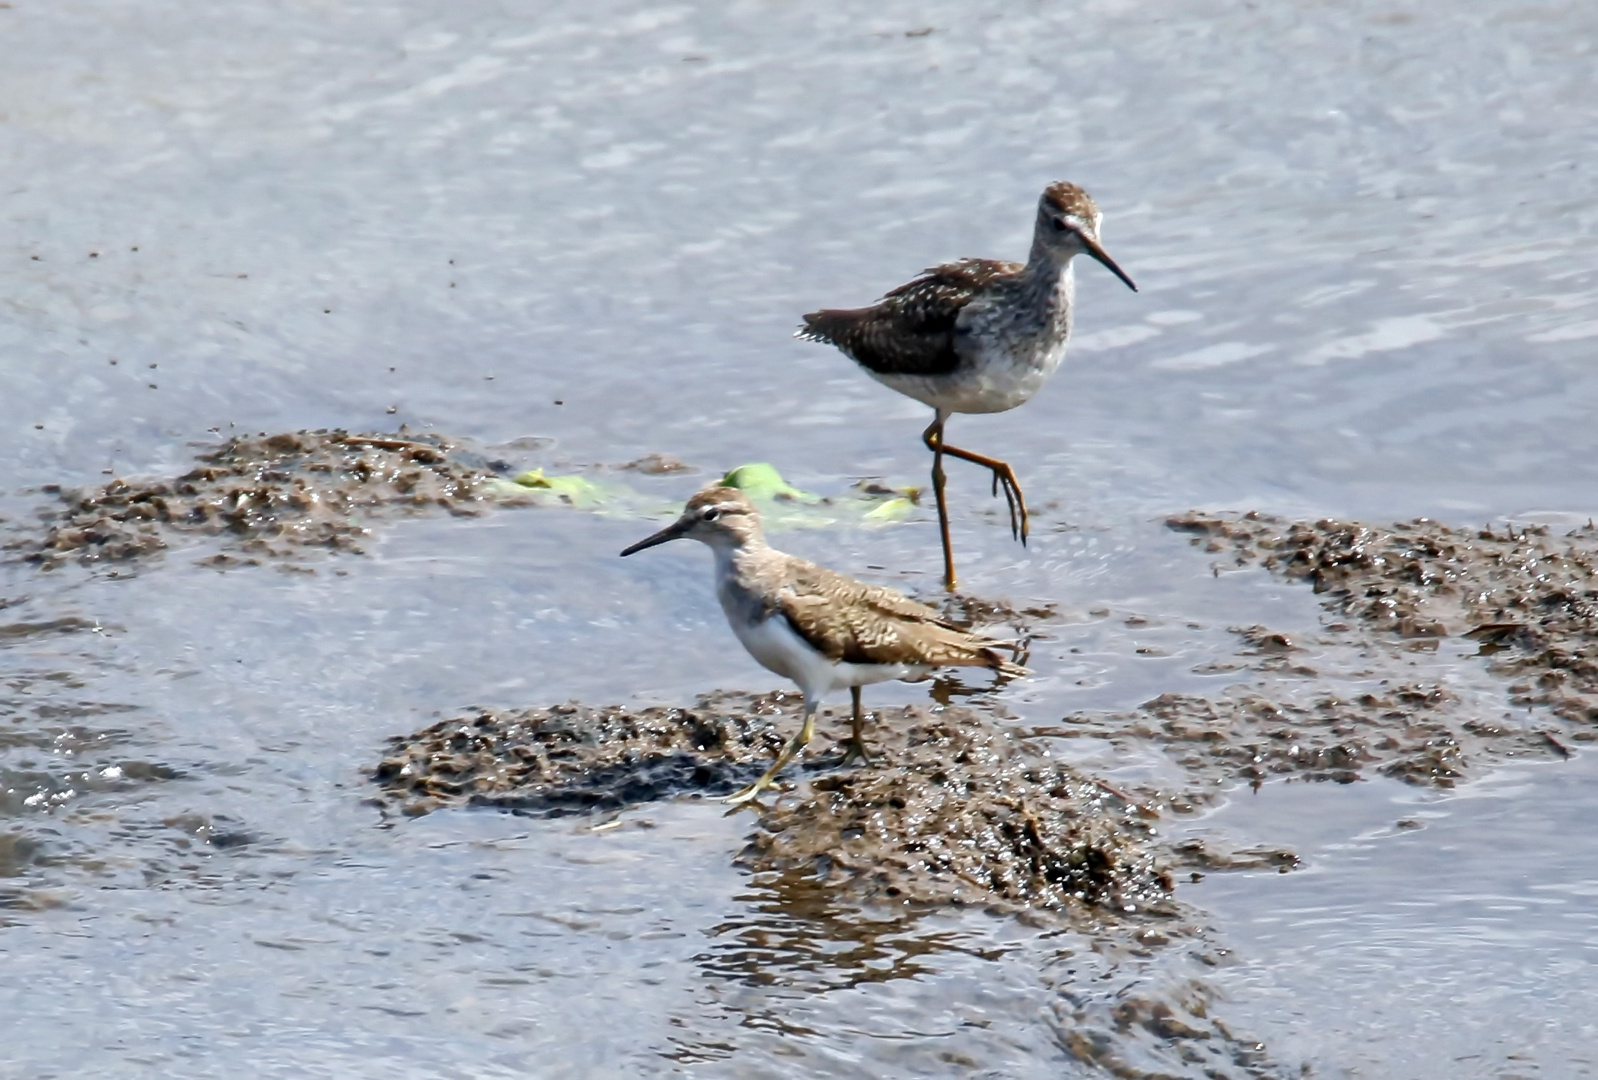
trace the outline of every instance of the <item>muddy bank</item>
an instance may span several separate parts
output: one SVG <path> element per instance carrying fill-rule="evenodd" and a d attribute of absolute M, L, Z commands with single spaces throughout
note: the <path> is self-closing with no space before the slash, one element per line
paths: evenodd
<path fill-rule="evenodd" d="M 1290 851 L 1166 845 L 1152 826 L 1158 812 L 1187 813 L 1212 804 L 1230 785 L 1288 778 L 1347 783 L 1376 774 L 1423 786 L 1452 787 L 1488 761 L 1565 757 L 1571 742 L 1592 741 L 1598 708 L 1598 533 L 1461 531 L 1425 521 L 1383 530 L 1346 522 L 1290 523 L 1256 514 L 1227 517 L 1191 514 L 1170 521 L 1232 567 L 1258 565 L 1315 584 L 1334 615 L 1318 633 L 1292 636 L 1263 626 L 1237 627 L 1234 660 L 1207 665 L 1212 673 L 1238 672 L 1240 681 L 1218 694 L 1166 693 L 1124 712 L 1078 714 L 1021 727 L 954 705 L 886 710 L 871 728 L 878 765 L 843 769 L 824 735 L 787 777 L 792 794 L 770 801 L 738 862 L 755 873 L 807 873 L 857 899 L 1107 910 L 1165 910 L 1174 872 L 1214 869 L 1289 869 L 1298 864 Z M 725 795 L 754 777 L 800 720 L 791 695 L 715 694 L 689 709 L 595 709 L 576 705 L 461 717 L 398 740 L 377 772 L 388 806 L 408 814 L 467 802 L 541 814 L 584 813 L 684 794 Z M 1510 698 L 1516 704 L 1547 704 L 1570 724 L 1509 711 L 1442 678 L 1416 678 L 1413 656 L 1455 633 L 1472 637 L 1496 674 L 1514 678 Z M 1158 745 L 1184 774 L 1170 790 L 1113 787 L 1049 757 L 1056 740 L 1084 738 L 1133 752 Z M 1052 606 L 1017 612 L 963 598 L 951 602 L 966 619 L 1000 616 L 1020 629 L 1055 616 Z"/>
<path fill-rule="evenodd" d="M 1169 519 L 1170 527 L 1197 534 L 1192 542 L 1224 557 L 1215 568 L 1258 565 L 1288 578 L 1307 581 L 1326 596 L 1327 609 L 1385 637 L 1411 640 L 1463 635 L 1478 643 L 1490 671 L 1512 681 L 1509 698 L 1517 706 L 1543 706 L 1570 723 L 1567 737 L 1584 743 L 1598 739 L 1598 530 L 1591 525 L 1560 535 L 1544 527 L 1460 530 L 1424 518 L 1383 528 L 1343 521 L 1293 522 L 1260 514 L 1212 515 L 1192 513 Z M 1334 622 L 1329 630 L 1354 630 Z"/>
<path fill-rule="evenodd" d="M 1288 1076 L 1259 1045 L 1230 1031 L 1205 980 L 1228 956 L 1210 941 L 1200 915 L 1174 899 L 1174 877 L 1202 871 L 1291 869 L 1297 857 L 1283 850 L 1230 850 L 1222 840 L 1168 837 L 1154 793 L 1119 791 L 1049 756 L 1052 740 L 1017 738 L 1013 730 L 972 709 L 911 706 L 879 711 L 868 729 L 874 764 L 843 766 L 841 741 L 849 732 L 845 709 L 824 710 L 812 746 L 761 804 L 743 808 L 752 831 L 734 858 L 772 912 L 697 960 L 715 975 L 763 984 L 832 989 L 923 974 L 922 952 L 946 947 L 928 943 L 903 956 L 881 946 L 885 939 L 922 941 L 910 929 L 926 911 L 963 905 L 1012 914 L 1049 941 L 1038 976 L 1054 995 L 1043 1018 L 1060 1050 L 1098 1074 L 1125 1078 L 1203 1074 L 1238 1079 Z M 726 795 L 756 776 L 800 719 L 798 695 L 716 692 L 687 708 L 593 708 L 577 705 L 507 711 L 477 710 L 391 741 L 389 754 L 373 772 L 384 813 L 417 815 L 448 807 L 481 806 L 543 816 L 592 813 L 598 830 L 611 826 L 604 812 L 653 799 Z M 840 952 L 863 962 L 837 965 Z"/>
<path fill-rule="evenodd" d="M 550 816 L 610 810 L 685 793 L 728 795 L 759 774 L 786 738 L 781 725 L 793 717 L 794 703 L 785 695 L 755 696 L 712 694 L 688 709 L 659 707 L 634 710 L 566 704 L 541 709 L 481 710 L 440 722 L 412 735 L 392 738 L 389 754 L 373 773 L 395 810 L 414 817 L 445 805 L 480 805 Z M 796 764 L 797 772 L 815 768 L 818 753 L 810 753 Z M 825 738 L 818 738 L 812 748 L 825 756 Z"/>
<path fill-rule="evenodd" d="M 94 488 L 56 491 L 63 506 L 45 511 L 43 538 L 21 538 L 8 546 L 46 569 L 73 560 L 83 563 L 132 562 L 169 549 L 179 537 L 217 536 L 230 539 L 233 552 L 212 557 L 218 565 L 279 557 L 308 548 L 358 552 L 368 533 L 368 522 L 385 514 L 426 512 L 477 513 L 495 475 L 477 455 L 462 455 L 455 443 L 441 436 L 361 435 L 335 431 L 297 431 L 253 438 L 236 437 L 199 456 L 198 467 L 174 479 L 116 479 Z"/>
<path fill-rule="evenodd" d="M 1194 669 L 1207 675 L 1236 671 L 1246 679 L 1217 694 L 1165 693 L 1127 712 L 1081 713 L 1023 731 L 1034 736 L 1096 739 L 1130 750 L 1152 743 L 1162 748 L 1199 785 L 1188 793 L 1207 803 L 1228 785 L 1286 778 L 1350 782 L 1375 773 L 1419 785 L 1451 787 L 1491 761 L 1566 758 L 1573 744 L 1598 740 L 1598 531 L 1588 528 L 1561 537 L 1535 527 L 1521 531 L 1460 530 L 1422 519 L 1384 529 L 1346 521 L 1291 522 L 1257 513 L 1225 515 L 1191 513 L 1168 519 L 1170 528 L 1195 534 L 1192 542 L 1217 556 L 1213 571 L 1258 567 L 1313 585 L 1330 613 L 1319 633 L 1299 637 L 1262 626 L 1234 627 L 1239 645 L 1234 659 Z M 1413 658 L 1456 634 L 1477 643 L 1488 672 L 1513 681 L 1501 703 L 1465 693 L 1456 683 L 1415 679 Z M 1548 706 L 1556 718 L 1508 706 Z"/>
<path fill-rule="evenodd" d="M 479 452 L 463 441 L 439 434 L 413 434 L 402 429 L 399 433 L 354 434 L 341 430 L 299 431 L 232 438 L 198 455 L 198 466 L 176 478 L 119 478 L 88 489 L 43 488 L 58 501 L 38 511 L 36 528 L 7 522 L 4 549 L 47 570 L 70 562 L 130 566 L 189 542 L 215 537 L 222 548 L 204 561 L 215 567 L 256 565 L 267 559 L 291 560 L 314 551 L 361 553 L 374 525 L 400 516 L 443 513 L 473 517 L 497 506 L 550 506 L 645 519 L 674 516 L 680 505 L 680 489 L 668 497 L 650 487 L 653 482 L 700 471 L 676 458 L 656 453 L 621 464 L 563 464 L 561 473 L 527 467 L 526 455 L 548 450 L 552 440 L 526 436 Z M 831 497 L 792 489 L 771 464 L 753 463 L 734 467 L 721 481 L 745 489 L 762 507 L 770 529 L 879 527 L 907 520 L 915 509 L 918 493 L 864 480 Z"/>
<path fill-rule="evenodd" d="M 879 712 L 869 729 L 874 764 L 845 768 L 827 736 L 848 730 L 845 714 L 824 711 L 812 749 L 785 776 L 789 792 L 765 800 L 749 843 L 736 859 L 755 874 L 801 872 L 855 899 L 936 904 L 986 904 L 1084 912 L 1170 912 L 1171 872 L 1155 838 L 1153 812 L 1049 756 L 1045 746 L 1015 738 L 972 709 L 910 706 Z M 796 695 L 716 693 L 689 708 L 599 709 L 570 705 L 538 710 L 479 711 L 395 740 L 375 774 L 385 806 L 412 815 L 447 805 L 484 805 L 546 815 L 606 809 L 683 794 L 725 795 L 757 776 L 801 719 Z"/>
<path fill-rule="evenodd" d="M 1385 685 L 1374 691 L 1344 695 L 1322 684 L 1309 683 L 1295 693 L 1283 687 L 1244 683 L 1214 697 L 1169 692 L 1126 712 L 1073 714 L 1057 724 L 1028 729 L 1031 735 L 1068 738 L 1092 737 L 1129 749 L 1149 742 L 1160 746 L 1202 787 L 1178 798 L 1177 810 L 1197 809 L 1183 797 L 1207 805 L 1230 783 L 1259 784 L 1273 777 L 1350 783 L 1371 772 L 1420 785 L 1452 787 L 1483 759 L 1560 756 L 1559 739 L 1540 729 L 1496 720 L 1479 713 L 1446 687 L 1433 684 Z"/>

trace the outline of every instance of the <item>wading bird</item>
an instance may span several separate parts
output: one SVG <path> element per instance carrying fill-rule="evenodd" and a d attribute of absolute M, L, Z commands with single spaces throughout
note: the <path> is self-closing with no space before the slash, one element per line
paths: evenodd
<path fill-rule="evenodd" d="M 1104 250 L 1098 239 L 1102 213 L 1083 189 L 1065 181 L 1048 186 L 1039 200 L 1032 247 L 1026 264 L 970 258 L 934 267 L 865 308 L 808 313 L 796 336 L 837 346 L 878 381 L 933 408 L 936 416 L 921 438 L 934 455 L 932 477 L 944 556 L 944 586 L 952 592 L 956 587 L 942 458 L 946 454 L 990 469 L 995 497 L 1002 487 L 1009 509 L 1013 535 L 1024 544 L 1028 534 L 1027 508 L 1016 476 L 1007 462 L 945 444 L 943 427 L 952 413 L 992 413 L 1010 410 L 1030 399 L 1062 362 L 1070 333 L 1074 289 L 1072 259 L 1083 252 L 1100 262 L 1135 292 L 1137 287 Z"/>
<path fill-rule="evenodd" d="M 934 610 L 888 588 L 867 584 L 771 548 L 765 541 L 758 511 L 741 490 L 712 486 L 693 495 L 676 522 L 621 552 L 622 557 L 684 536 L 704 542 L 714 553 L 716 592 L 730 626 L 751 656 L 767 669 L 796 682 L 804 697 L 804 723 L 760 779 L 727 799 L 731 803 L 744 803 L 759 794 L 812 738 L 815 711 L 826 693 L 848 687 L 853 698 L 851 755 L 870 761 L 865 748 L 860 686 L 895 679 L 917 679 L 939 666 L 981 666 L 1012 677 L 1028 673 L 996 652 L 1001 643 L 958 629 Z"/>

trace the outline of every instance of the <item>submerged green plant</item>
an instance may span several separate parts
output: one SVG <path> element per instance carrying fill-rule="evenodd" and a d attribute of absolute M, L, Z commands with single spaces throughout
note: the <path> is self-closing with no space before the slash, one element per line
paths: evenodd
<path fill-rule="evenodd" d="M 822 497 L 793 487 L 786 482 L 774 466 L 767 463 L 751 463 L 738 466 L 726 473 L 720 482 L 725 486 L 736 488 L 742 491 L 752 500 L 759 502 L 782 499 L 814 504 L 825 501 Z"/>
<path fill-rule="evenodd" d="M 834 497 L 801 490 L 788 483 L 770 463 L 746 463 L 727 472 L 718 482 L 741 490 L 760 506 L 767 526 L 775 531 L 790 529 L 887 525 L 910 519 L 921 495 L 916 488 L 889 488 L 872 481 L 859 481 L 845 493 Z M 640 493 L 625 483 L 595 480 L 577 474 L 551 475 L 541 468 L 522 472 L 509 481 L 495 481 L 494 489 L 507 501 L 531 502 L 537 505 L 562 505 L 587 511 L 631 517 L 652 518 L 676 513 L 677 506 L 664 504 L 658 496 Z"/>
<path fill-rule="evenodd" d="M 585 477 L 574 475 L 548 476 L 541 467 L 515 476 L 512 482 L 520 488 L 528 491 L 545 492 L 572 506 L 585 509 L 596 508 L 614 500 L 616 496 L 626 489 L 616 484 L 616 490 L 608 490 Z"/>

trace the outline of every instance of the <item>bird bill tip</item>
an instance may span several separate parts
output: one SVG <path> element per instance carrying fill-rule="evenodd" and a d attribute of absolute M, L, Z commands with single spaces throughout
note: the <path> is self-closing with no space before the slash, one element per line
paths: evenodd
<path fill-rule="evenodd" d="M 679 521 L 654 534 L 627 547 L 620 552 L 620 557 L 626 557 L 641 551 L 670 541 L 679 538 L 682 534 L 682 528 Z"/>
<path fill-rule="evenodd" d="M 1091 256 L 1109 270 L 1131 290 L 1135 292 L 1139 291 L 1137 286 L 1131 277 L 1124 272 L 1102 247 L 1095 242 L 1089 242 L 1088 251 Z"/>

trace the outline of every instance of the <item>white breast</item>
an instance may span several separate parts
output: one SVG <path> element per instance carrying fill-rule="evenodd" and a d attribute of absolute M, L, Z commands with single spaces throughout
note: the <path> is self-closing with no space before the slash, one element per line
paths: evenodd
<path fill-rule="evenodd" d="M 1030 399 L 1058 366 L 1065 350 L 1062 344 L 1041 366 L 1024 357 L 985 357 L 982 366 L 969 367 L 949 376 L 930 377 L 870 372 L 873 378 L 899 392 L 932 408 L 954 413 L 977 414 L 1001 412 L 1014 408 Z"/>
<path fill-rule="evenodd" d="M 768 670 L 792 680 L 808 691 L 814 685 L 820 693 L 831 687 L 830 662 L 806 643 L 782 618 L 770 617 L 755 622 L 733 619 L 728 620 L 739 640 L 754 659 Z"/>
<path fill-rule="evenodd" d="M 926 666 L 875 664 L 833 663 L 811 646 L 779 615 L 754 622 L 729 618 L 732 629 L 751 656 L 765 668 L 796 683 L 809 701 L 816 702 L 832 690 L 890 680 L 921 677 L 929 670 Z"/>
<path fill-rule="evenodd" d="M 871 373 L 882 383 L 933 408 L 954 413 L 992 413 L 1010 410 L 1029 400 L 1063 362 L 1070 334 L 1074 280 L 1069 262 L 1054 276 L 1029 277 L 1015 285 L 972 300 L 958 315 L 955 345 L 961 361 L 954 372 L 936 377 Z"/>

